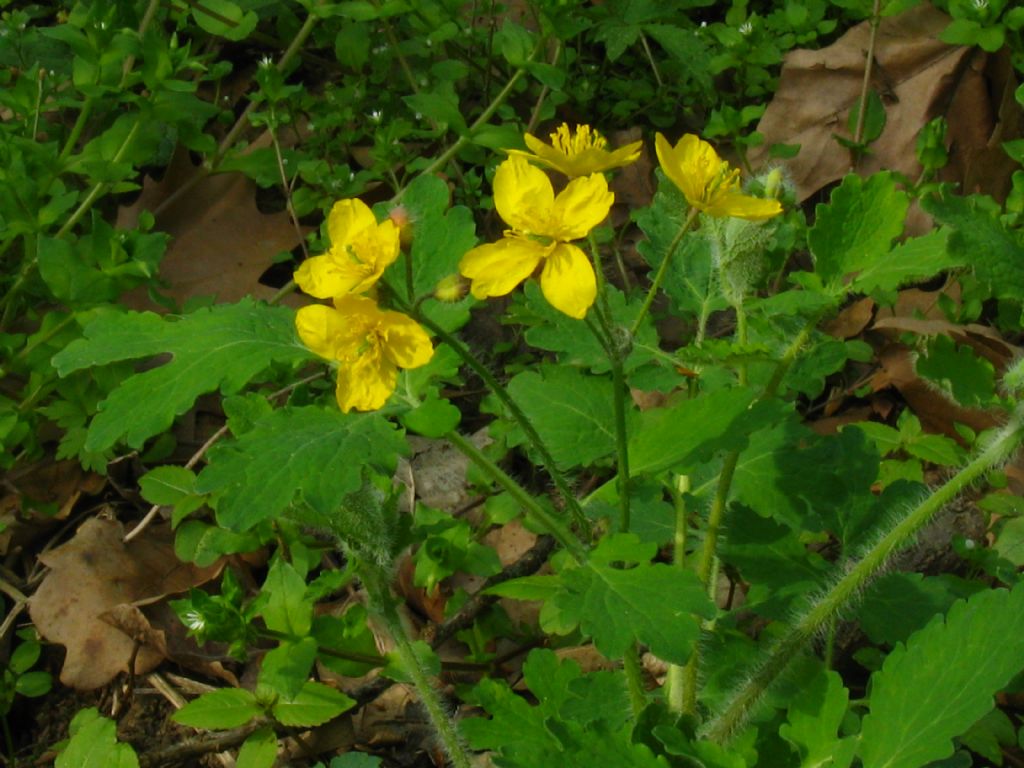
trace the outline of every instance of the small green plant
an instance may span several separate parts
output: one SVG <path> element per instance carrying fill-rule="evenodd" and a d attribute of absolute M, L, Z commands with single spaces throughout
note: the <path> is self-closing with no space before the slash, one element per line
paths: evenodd
<path fill-rule="evenodd" d="M 917 136 L 921 177 L 849 174 L 805 211 L 783 168 L 749 169 L 748 151 L 764 141 L 756 127 L 788 49 L 827 42 L 843 25 L 868 20 L 864 86 L 837 147 L 856 165 L 886 129 L 886 110 L 871 86 L 877 26 L 914 2 L 529 2 L 522 17 L 496 4 L 296 1 L 81 2 L 5 10 L 0 18 L 0 283 L 0 460 L 7 469 L 53 454 L 103 472 L 112 458 L 131 454 L 152 514 L 125 538 L 138 537 L 162 506 L 169 511 L 177 558 L 206 568 L 228 558 L 220 579 L 170 601 L 196 643 L 223 643 L 232 662 L 254 665 L 253 683 L 199 695 L 172 716 L 177 725 L 240 732 L 239 766 L 273 766 L 283 735 L 319 726 L 367 703 L 374 685 L 342 691 L 329 677 L 371 674 L 411 685 L 433 731 L 429 746 L 460 768 L 487 752 L 496 766 L 638 766 L 905 768 L 997 758 L 1020 743 L 1016 719 L 993 704 L 1022 671 L 1021 505 L 1001 471 L 1023 440 L 1022 365 L 980 353 L 966 324 L 984 320 L 1011 336 L 1024 328 L 1024 171 L 1006 202 L 959 194 L 938 178 L 950 155 L 944 121 L 931 121 Z M 159 218 L 213 176 L 243 174 L 295 232 L 296 250 L 274 254 L 272 299 L 181 296 L 160 275 L 171 242 Z M 944 284 L 930 316 L 898 324 L 883 344 L 905 351 L 911 375 L 951 413 L 985 412 L 976 430 L 950 421 L 941 435 L 906 401 L 876 401 L 870 371 L 883 354 L 877 335 L 835 331 L 849 307 L 894 308 L 907 287 Z M 955 503 L 982 490 L 985 538 L 953 537 L 964 575 L 889 573 L 918 535 Z M 403 463 L 423 441 L 441 442 L 464 458 L 472 501 L 455 511 L 419 499 Z M 1020 69 L 1019 8 L 952 3 L 946 38 L 990 50 L 1007 42 Z M 110 721 L 87 709 L 75 719 L 57 766 L 139 764 Z M 16 696 L 46 693 L 36 638 L 23 633 L 4 670 L 4 723 Z M 184 462 L 172 462 L 175 423 L 201 400 L 218 403 L 225 424 Z M 113 225 L 150 176 L 186 158 L 193 175 L 129 227 Z M 434 599 L 463 576 L 427 632 L 404 608 L 399 575 Z M 513 563 L 488 538 L 514 525 L 539 539 Z M 837 392 L 860 405 L 835 430 L 810 428 Z M 651 195 L 631 195 L 629 176 L 643 155 L 657 162 Z M 537 619 L 517 628 L 497 599 L 539 603 Z M 588 672 L 562 650 L 588 646 L 603 662 Z M 912 205 L 933 217 L 932 230 L 908 234 Z M 330 768 L 378 764 L 353 753 L 331 759 Z M 736 168 L 706 138 L 731 142 Z M 522 685 L 508 679 L 508 661 L 522 659 Z M 145 295 L 161 313 L 127 308 Z M 452 659 L 452 637 L 469 650 Z"/>

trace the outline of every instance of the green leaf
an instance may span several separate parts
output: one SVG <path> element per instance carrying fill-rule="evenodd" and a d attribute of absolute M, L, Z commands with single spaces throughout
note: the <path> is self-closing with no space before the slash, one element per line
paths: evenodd
<path fill-rule="evenodd" d="M 925 355 L 917 358 L 915 364 L 917 374 L 931 381 L 949 394 L 960 404 L 967 407 L 989 405 L 996 399 L 995 386 L 995 369 L 991 362 L 975 354 L 969 345 L 957 345 L 951 337 L 941 334 L 929 341 Z"/>
<path fill-rule="evenodd" d="M 269 688 L 285 699 L 292 699 L 297 696 L 308 678 L 317 654 L 317 641 L 311 637 L 304 637 L 295 641 L 284 641 L 278 647 L 267 652 L 261 661 L 259 677 L 259 685 Z"/>
<path fill-rule="evenodd" d="M 137 755 L 130 745 L 116 742 L 116 722 L 100 716 L 96 708 L 80 710 L 73 719 L 70 726 L 71 738 L 65 749 L 57 757 L 55 763 L 56 768 L 138 768 L 139 764 Z"/>
<path fill-rule="evenodd" d="M 92 305 L 116 300 L 120 292 L 117 282 L 100 270 L 88 266 L 76 251 L 72 243 L 64 239 L 41 236 L 38 241 L 37 254 L 39 273 L 55 298 L 69 305 Z"/>
<path fill-rule="evenodd" d="M 966 731 L 994 706 L 993 696 L 1021 670 L 1024 653 L 1024 584 L 1011 590 L 989 590 L 954 605 L 945 618 L 939 617 L 889 654 L 881 670 L 871 677 L 870 713 L 864 718 L 859 752 L 865 768 L 915 768 L 953 755 L 952 739 Z"/>
<path fill-rule="evenodd" d="M 598 546 L 588 566 L 570 569 L 558 574 L 565 588 L 551 599 L 563 620 L 578 624 L 583 632 L 594 639 L 595 646 L 608 658 L 621 658 L 634 641 L 647 644 L 655 655 L 671 663 L 684 664 L 688 660 L 699 633 L 699 616 L 710 618 L 714 613 L 714 607 L 693 571 L 682 571 L 665 564 L 653 564 L 639 560 L 640 553 L 623 552 L 619 546 L 622 542 L 640 543 L 638 537 L 628 534 L 613 537 Z M 617 548 L 615 558 L 628 563 L 633 567 L 613 567 L 611 563 L 600 563 L 609 548 Z M 655 545 L 643 545 L 643 549 L 653 556 Z"/>
<path fill-rule="evenodd" d="M 936 615 L 945 613 L 957 599 L 965 596 L 962 587 L 957 588 L 950 577 L 927 577 L 919 573 L 891 573 L 881 577 L 867 589 L 862 603 L 857 610 L 857 617 L 865 634 L 873 643 L 894 645 L 899 642 L 903 642 L 915 632 L 925 627 Z"/>
<path fill-rule="evenodd" d="M 247 37 L 255 28 L 258 22 L 258 17 L 254 11 L 243 11 L 241 7 L 230 0 L 204 0 L 191 4 L 193 17 L 200 28 L 212 34 L 224 37 L 230 40 L 239 41 Z"/>
<path fill-rule="evenodd" d="M 447 400 L 431 396 L 417 407 L 402 414 L 400 418 L 401 423 L 409 430 L 425 437 L 440 438 L 457 427 L 461 419 L 461 411 Z"/>
<path fill-rule="evenodd" d="M 817 768 L 825 766 L 832 768 L 846 768 L 852 763 L 857 741 L 853 738 L 840 739 L 837 734 L 847 710 L 849 696 L 840 676 L 834 671 L 828 671 L 815 677 L 811 685 L 803 687 L 799 696 L 794 698 L 788 712 L 788 723 L 780 726 L 779 735 L 799 750 L 801 768 Z"/>
<path fill-rule="evenodd" d="M 540 372 L 524 371 L 513 378 L 508 384 L 508 392 L 525 413 L 547 446 L 557 465 L 562 469 L 589 465 L 615 451 L 616 435 L 613 417 L 613 393 L 611 380 L 605 377 L 589 376 L 574 368 L 558 366 L 541 366 Z"/>
<path fill-rule="evenodd" d="M 302 637 L 309 634 L 312 622 L 313 607 L 306 597 L 306 583 L 304 579 L 292 565 L 281 557 L 277 557 L 272 564 L 260 593 L 266 596 L 267 601 L 262 610 L 263 617 L 268 629 L 294 637 Z"/>
<path fill-rule="evenodd" d="M 84 338 L 74 341 L 51 360 L 61 378 L 74 371 L 118 361 L 145 358 L 170 352 L 172 359 L 165 364 L 128 377 L 99 405 L 99 411 L 89 427 L 86 450 L 105 451 L 121 439 L 134 448 L 141 448 L 147 439 L 169 429 L 175 417 L 188 411 L 200 395 L 219 389 L 227 395 L 238 391 L 273 362 L 297 362 L 312 357 L 297 341 L 294 329 L 294 312 L 288 308 L 270 307 L 245 298 L 238 303 L 202 309 L 183 317 L 160 316 L 153 313 L 104 313 L 84 327 Z"/>
<path fill-rule="evenodd" d="M 829 205 L 817 205 L 815 223 L 808 234 L 808 241 L 815 260 L 817 273 L 825 283 L 835 288 L 845 275 L 866 270 L 882 260 L 890 258 L 892 242 L 902 233 L 909 200 L 905 192 L 898 190 L 891 172 L 882 172 L 865 179 L 853 174 L 847 176 L 839 187 L 833 190 Z"/>
<path fill-rule="evenodd" d="M 216 505 L 218 522 L 230 529 L 244 530 L 269 517 L 284 513 L 293 502 L 300 500 L 309 505 L 315 515 L 327 517 L 336 513 L 345 496 L 361 487 L 363 467 L 376 465 L 392 471 L 397 455 L 406 449 L 399 431 L 379 414 L 344 414 L 334 409 L 305 406 L 279 409 L 257 422 L 253 428 L 231 443 L 221 443 L 210 452 L 209 463 L 199 476 L 196 489 L 203 493 L 221 493 Z"/>
<path fill-rule="evenodd" d="M 1024 240 L 1019 232 L 1009 230 L 998 218 L 1000 207 L 989 198 L 978 196 L 966 198 L 951 194 L 923 198 L 921 202 L 923 208 L 941 223 L 953 228 L 948 243 L 949 252 L 964 264 L 972 266 L 979 280 L 986 284 L 993 298 L 1024 299 Z"/>
<path fill-rule="evenodd" d="M 282 725 L 300 727 L 311 727 L 323 724 L 355 706 L 357 702 L 339 691 L 321 683 L 307 682 L 295 698 L 287 701 L 280 700 L 272 707 L 272 714 Z"/>
<path fill-rule="evenodd" d="M 241 746 L 235 764 L 237 768 L 272 768 L 277 758 L 278 746 L 276 735 L 271 727 L 262 727 L 250 735 Z"/>
<path fill-rule="evenodd" d="M 512 318 L 528 326 L 524 337 L 531 346 L 556 353 L 561 364 L 576 367 L 586 367 L 595 373 L 609 372 L 611 368 L 607 353 L 587 324 L 558 311 L 548 303 L 536 281 L 529 281 L 524 285 L 525 311 L 517 306 L 512 309 Z M 632 348 L 622 366 L 628 373 L 653 358 L 648 348 L 658 349 L 659 340 L 653 323 L 648 314 L 632 339 Z M 625 294 L 608 285 L 606 295 L 613 327 L 630 328 L 643 302 L 640 298 L 627 302 Z"/>
<path fill-rule="evenodd" d="M 238 688 L 225 688 L 201 695 L 173 714 L 172 719 L 179 724 L 213 730 L 223 730 L 242 726 L 263 712 L 253 693 L 247 690 Z"/>
<path fill-rule="evenodd" d="M 908 239 L 891 250 L 888 257 L 875 261 L 854 277 L 849 288 L 852 292 L 867 293 L 878 291 L 892 291 L 904 286 L 929 278 L 945 270 L 965 265 L 964 256 L 951 253 L 948 247 L 949 230 L 943 229 L 918 237 Z"/>
<path fill-rule="evenodd" d="M 754 393 L 742 388 L 725 389 L 679 402 L 667 408 L 655 408 L 641 413 L 629 442 L 631 470 L 633 474 L 655 473 L 671 468 L 684 475 L 696 465 L 706 461 L 717 451 L 742 449 L 746 444 L 748 435 L 755 430 L 779 418 L 779 405 L 771 403 L 762 403 L 751 407 Z"/>
<path fill-rule="evenodd" d="M 139 480 L 141 494 L 150 504 L 173 505 L 183 498 L 195 493 L 194 489 L 196 477 L 191 470 L 175 465 L 164 465 L 149 471 Z"/>
<path fill-rule="evenodd" d="M 412 229 L 412 245 L 410 255 L 402 254 L 394 265 L 385 273 L 384 280 L 397 294 L 414 303 L 424 296 L 431 296 L 441 279 L 458 273 L 458 265 L 463 255 L 477 243 L 473 213 L 464 206 L 449 206 L 450 194 L 447 185 L 439 178 L 430 175 L 419 177 L 410 184 L 402 197 L 402 204 L 407 210 Z M 420 306 L 422 311 L 449 331 L 455 330 L 465 324 L 469 317 L 469 308 L 476 302 L 470 294 L 460 301 L 448 304 L 433 298 L 426 298 Z M 412 258 L 413 296 L 408 295 L 405 263 L 408 258 Z"/>
<path fill-rule="evenodd" d="M 184 562 L 192 562 L 202 568 L 211 565 L 224 555 L 255 551 L 263 544 L 263 540 L 254 532 L 239 533 L 199 520 L 187 520 L 177 528 L 174 547 L 176 556 Z"/>

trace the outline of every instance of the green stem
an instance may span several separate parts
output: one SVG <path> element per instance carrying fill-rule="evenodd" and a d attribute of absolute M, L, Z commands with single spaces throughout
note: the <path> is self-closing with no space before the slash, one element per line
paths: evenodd
<path fill-rule="evenodd" d="M 577 538 L 554 516 L 545 509 L 512 478 L 492 461 L 470 441 L 454 430 L 446 434 L 446 439 L 504 489 L 520 504 L 529 518 L 548 532 L 581 564 L 587 560 L 586 550 Z"/>
<path fill-rule="evenodd" d="M 1010 420 L 978 454 L 952 478 L 899 521 L 850 568 L 823 597 L 819 598 L 768 651 L 766 658 L 704 727 L 700 735 L 716 742 L 725 742 L 743 726 L 766 691 L 804 646 L 812 638 L 860 594 L 893 554 L 913 540 L 915 534 L 958 495 L 992 468 L 1007 460 L 1017 448 L 1024 437 L 1024 407 L 1019 406 Z"/>
<path fill-rule="evenodd" d="M 463 344 L 454 336 L 424 314 L 414 310 L 399 297 L 395 296 L 396 301 L 407 314 L 411 314 L 458 354 L 461 358 L 483 381 L 508 410 L 540 456 L 542 462 L 555 485 L 580 532 L 580 538 L 585 541 L 589 539 L 590 531 L 590 524 L 568 482 L 558 469 L 548 449 L 527 416 L 511 397 L 505 388 L 482 362 Z"/>
<path fill-rule="evenodd" d="M 90 116 L 94 105 L 94 101 L 92 97 L 87 97 L 82 106 L 67 138 L 58 159 L 62 161 L 68 158 L 76 146 Z"/>
<path fill-rule="evenodd" d="M 626 650 L 623 657 L 623 669 L 626 677 L 628 693 L 634 722 L 636 722 L 647 705 L 647 697 L 643 682 L 643 676 L 636 644 L 632 643 Z"/>
<path fill-rule="evenodd" d="M 685 570 L 685 554 L 687 523 L 687 513 L 684 494 L 690 490 L 690 479 L 688 475 L 677 475 L 671 490 L 675 512 L 675 526 L 673 540 L 673 566 L 679 571 Z M 665 689 L 666 703 L 669 711 L 678 714 L 695 711 L 695 690 L 688 694 L 685 666 L 670 663 L 666 676 Z"/>
<path fill-rule="evenodd" d="M 861 145 L 867 109 L 867 98 L 870 86 L 874 61 L 874 53 L 877 35 L 880 22 L 881 0 L 874 0 L 872 14 L 869 20 L 870 30 L 865 66 L 861 89 L 857 119 L 853 139 L 854 145 Z M 864 150 L 858 147 L 851 150 L 856 160 Z"/>
<path fill-rule="evenodd" d="M 59 239 L 71 231 L 74 227 L 92 207 L 95 202 L 113 186 L 108 182 L 101 182 L 94 186 L 83 201 L 54 236 Z M 141 124 L 141 118 L 136 120 L 134 124 L 111 161 L 112 165 L 120 162 L 130 146 Z"/>
<path fill-rule="evenodd" d="M 444 749 L 455 768 L 471 768 L 472 764 L 458 733 L 456 725 L 449 715 L 439 695 L 434 682 L 417 655 L 408 634 L 395 605 L 395 601 L 383 572 L 378 567 L 364 564 L 362 571 L 362 578 L 374 611 L 383 622 L 388 633 L 394 642 L 396 651 L 404 669 L 410 678 Z"/>
<path fill-rule="evenodd" d="M 668 267 L 683 237 L 691 228 L 699 213 L 699 209 L 691 208 L 685 221 L 670 244 L 648 291 L 643 304 L 630 329 L 631 334 L 635 335 L 650 308 L 667 272 Z"/>
<path fill-rule="evenodd" d="M 471 142 L 471 137 L 476 130 L 488 122 L 499 107 L 503 104 L 526 71 L 525 67 L 520 67 L 513 74 L 503 89 L 499 92 L 476 120 L 470 125 L 465 134 L 460 136 L 452 145 L 421 172 L 418 176 L 426 176 L 434 173 L 445 166 L 461 149 Z M 541 48 L 540 43 L 531 54 L 527 61 L 531 63 Z M 400 199 L 405 190 L 403 188 L 392 200 Z"/>

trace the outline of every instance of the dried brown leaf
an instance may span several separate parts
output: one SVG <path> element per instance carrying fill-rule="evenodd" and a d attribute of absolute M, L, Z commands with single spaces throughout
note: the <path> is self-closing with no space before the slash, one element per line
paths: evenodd
<path fill-rule="evenodd" d="M 48 640 L 66 646 L 67 652 L 60 678 L 65 685 L 84 690 L 101 687 L 127 668 L 136 641 L 109 622 L 123 619 L 129 606 L 151 602 L 165 595 L 179 593 L 214 578 L 220 570 L 219 565 L 202 568 L 180 562 L 174 555 L 172 534 L 167 526 L 152 526 L 141 536 L 127 544 L 123 543 L 124 528 L 117 521 L 95 518 L 86 521 L 68 543 L 38 557 L 51 570 L 29 602 L 30 615 L 40 634 Z M 138 650 L 134 673 L 141 674 L 150 671 L 165 657 L 154 646 L 144 645 Z M 108 614 L 122 619 L 103 619 Z M 140 626 L 133 626 L 132 635 Z"/>
<path fill-rule="evenodd" d="M 914 179 L 920 172 L 915 153 L 916 138 L 924 123 L 942 114 L 950 121 L 950 138 L 960 156 L 951 162 L 953 173 L 963 178 L 963 159 L 989 144 L 1002 93 L 997 94 L 998 103 L 993 108 L 984 71 L 986 58 L 972 49 L 948 45 L 937 39 L 951 19 L 927 3 L 902 14 L 882 20 L 877 33 L 871 88 L 881 95 L 888 115 L 885 130 L 856 169 L 867 175 L 883 168 L 896 170 Z M 792 177 L 801 201 L 852 171 L 850 154 L 836 142 L 833 133 L 849 138 L 847 124 L 849 113 L 860 97 L 871 28 L 868 21 L 852 28 L 831 46 L 818 50 L 795 50 L 786 55 L 778 90 L 757 127 L 765 137 L 765 145 L 750 155 L 756 165 L 767 159 L 767 148 L 774 143 L 801 144 L 799 155 L 784 163 Z"/>

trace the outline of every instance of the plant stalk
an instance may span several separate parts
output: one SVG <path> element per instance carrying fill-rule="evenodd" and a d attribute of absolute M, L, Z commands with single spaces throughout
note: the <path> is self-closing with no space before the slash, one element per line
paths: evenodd
<path fill-rule="evenodd" d="M 378 567 L 363 563 L 361 576 L 375 612 L 382 620 L 395 645 L 398 657 L 416 689 L 440 742 L 455 768 L 472 768 L 472 764 L 458 733 L 456 725 L 449 715 L 428 672 L 424 667 L 416 653 L 398 612 L 385 575 Z"/>
<path fill-rule="evenodd" d="M 643 304 L 630 329 L 631 334 L 635 335 L 650 308 L 659 289 L 664 280 L 668 266 L 684 235 L 689 231 L 699 215 L 699 209 L 691 207 L 686 219 L 671 243 L 656 273 Z"/>
<path fill-rule="evenodd" d="M 445 435 L 446 439 L 455 447 L 509 493 L 523 508 L 527 516 L 553 536 L 574 558 L 579 563 L 584 563 L 587 557 L 586 550 L 577 538 L 555 517 L 546 510 L 512 478 L 493 462 L 471 442 L 454 430 Z"/>
<path fill-rule="evenodd" d="M 539 454 L 548 473 L 555 485 L 580 532 L 580 540 L 585 541 L 589 540 L 590 524 L 568 482 L 559 470 L 545 444 L 526 415 L 510 396 L 505 388 L 482 362 L 463 344 L 454 336 L 421 312 L 414 311 L 397 296 L 395 301 L 401 305 L 403 310 L 411 314 L 458 354 L 463 361 L 478 375 L 508 410 Z"/>
<path fill-rule="evenodd" d="M 850 568 L 845 573 L 824 596 L 817 600 L 768 651 L 765 659 L 749 677 L 747 681 L 705 725 L 700 735 L 715 742 L 724 743 L 743 726 L 767 690 L 804 646 L 813 637 L 858 596 L 894 553 L 911 542 L 915 534 L 939 511 L 992 468 L 1007 460 L 1019 446 L 1024 435 L 1024 406 L 1018 406 L 1010 420 L 979 453 L 952 478 L 911 511 L 895 525 Z"/>

